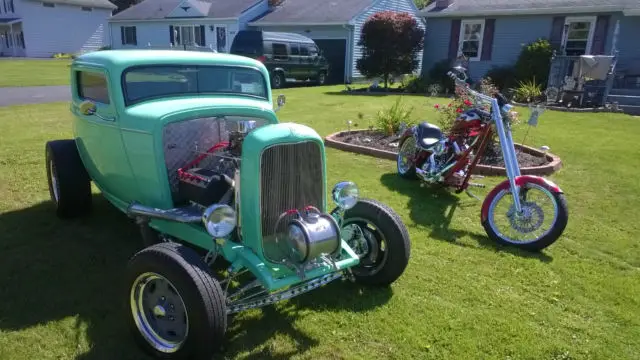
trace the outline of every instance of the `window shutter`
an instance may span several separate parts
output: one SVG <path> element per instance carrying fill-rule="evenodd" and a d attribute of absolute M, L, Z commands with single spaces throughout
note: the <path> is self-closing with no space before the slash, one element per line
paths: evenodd
<path fill-rule="evenodd" d="M 553 18 L 551 31 L 549 39 L 550 44 L 554 47 L 559 50 L 561 48 L 562 42 L 563 31 L 565 20 L 564 15 L 559 17 L 555 17 Z"/>
<path fill-rule="evenodd" d="M 123 26 L 120 26 L 121 37 L 121 41 L 122 45 L 125 45 L 125 31 Z"/>
<path fill-rule="evenodd" d="M 594 33 L 592 46 L 591 50 L 591 54 L 596 55 L 603 55 L 605 52 L 606 43 L 608 32 L 609 25 L 610 15 L 602 15 L 597 17 Z"/>
<path fill-rule="evenodd" d="M 205 38 L 205 27 L 204 25 L 200 25 L 199 27 L 200 35 L 200 44 L 197 45 L 201 46 L 205 46 L 206 43 Z"/>
<path fill-rule="evenodd" d="M 458 54 L 459 39 L 460 33 L 461 20 L 457 19 L 451 21 L 451 28 L 449 48 L 449 59 L 453 59 L 457 58 Z"/>
<path fill-rule="evenodd" d="M 481 60 L 491 60 L 492 54 L 492 49 L 495 30 L 495 19 L 485 19 L 485 25 L 483 39 L 483 44 L 482 49 Z"/>
<path fill-rule="evenodd" d="M 170 43 L 173 45 L 175 41 L 174 36 L 174 30 L 173 26 L 170 25 L 169 27 L 170 37 Z"/>
<path fill-rule="evenodd" d="M 137 27 L 135 26 L 132 28 L 133 32 L 133 39 L 134 45 L 138 46 L 137 45 Z"/>

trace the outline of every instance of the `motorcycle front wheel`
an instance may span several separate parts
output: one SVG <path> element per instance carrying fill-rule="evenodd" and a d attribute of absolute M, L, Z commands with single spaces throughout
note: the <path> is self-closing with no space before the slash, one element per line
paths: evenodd
<path fill-rule="evenodd" d="M 536 183 L 526 182 L 520 188 L 521 212 L 516 211 L 510 187 L 503 189 L 489 199 L 489 207 L 488 216 L 483 220 L 482 224 L 489 237 L 493 240 L 504 245 L 513 246 L 529 251 L 539 251 L 553 244 L 564 231 L 568 221 L 568 211 L 566 199 L 562 193 L 553 191 Z"/>
<path fill-rule="evenodd" d="M 417 148 L 416 140 L 414 136 L 408 136 L 403 139 L 399 145 L 399 150 L 397 156 L 397 170 L 399 175 L 404 178 L 409 179 L 416 179 L 416 168 L 413 159 L 415 157 Z"/>

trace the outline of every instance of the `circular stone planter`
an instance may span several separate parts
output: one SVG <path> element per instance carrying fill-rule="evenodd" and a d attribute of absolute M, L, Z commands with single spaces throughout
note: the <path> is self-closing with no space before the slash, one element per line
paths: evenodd
<path fill-rule="evenodd" d="M 333 133 L 324 138 L 325 146 L 337 149 L 350 152 L 367 155 L 383 159 L 396 161 L 397 152 L 379 149 L 358 145 L 346 143 L 338 140 L 339 136 L 362 131 L 366 129 L 360 129 L 358 130 L 344 131 Z M 548 152 L 546 154 L 542 151 L 525 145 L 518 144 L 514 144 L 516 149 L 529 154 L 541 157 L 545 156 L 549 162 L 545 165 L 529 167 L 520 167 L 521 175 L 548 175 L 554 173 L 562 167 L 561 159 L 557 156 Z M 477 164 L 472 174 L 491 176 L 506 176 L 506 171 L 505 167 Z"/>

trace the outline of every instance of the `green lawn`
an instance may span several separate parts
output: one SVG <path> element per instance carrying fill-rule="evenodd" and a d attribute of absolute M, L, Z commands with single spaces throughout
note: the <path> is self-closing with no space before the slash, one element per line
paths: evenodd
<path fill-rule="evenodd" d="M 69 71 L 68 66 L 72 61 L 68 59 L 44 59 L 6 60 L 0 59 L 0 87 L 38 86 L 57 85 L 69 85 Z"/>
<path fill-rule="evenodd" d="M 638 166 L 640 121 L 624 115 L 545 112 L 538 127 L 529 133 L 527 144 L 548 146 L 563 159 L 564 168 L 551 177 L 565 190 L 571 216 L 565 233 L 557 243 L 538 256 L 494 246 L 485 235 L 479 221 L 480 203 L 464 194 L 452 195 L 397 178 L 393 162 L 327 149 L 329 184 L 347 178 L 358 183 L 364 196 L 376 198 L 392 206 L 408 225 L 413 245 L 409 267 L 403 277 L 388 290 L 375 290 L 336 283 L 281 304 L 238 315 L 230 324 L 225 354 L 227 359 L 639 359 L 640 349 L 640 247 L 637 237 L 640 232 L 640 187 Z M 140 243 L 133 223 L 96 194 L 95 214 L 84 220 L 66 222 L 56 219 L 48 197 L 43 156 L 45 140 L 71 137 L 68 103 L 0 108 L 0 281 L 0 359 L 144 359 L 123 328 L 121 305 L 124 296 L 120 281 L 125 263 Z M 341 87 L 286 89 L 287 105 L 279 114 L 282 120 L 306 123 L 323 135 L 345 128 L 345 120 L 356 121 L 359 110 L 372 118 L 377 110 L 392 104 L 395 97 L 351 96 L 325 94 Z M 415 106 L 414 118 L 433 118 L 433 102 L 424 97 L 407 96 L 406 100 Z M 516 131 L 516 141 L 523 139 L 523 130 Z M 490 185 L 501 179 L 483 179 Z"/>

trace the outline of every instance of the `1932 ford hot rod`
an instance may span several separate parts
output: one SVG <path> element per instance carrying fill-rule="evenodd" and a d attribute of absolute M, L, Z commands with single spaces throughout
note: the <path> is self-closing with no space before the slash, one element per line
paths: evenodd
<path fill-rule="evenodd" d="M 46 145 L 46 163 L 50 194 L 59 217 L 70 218 L 89 213 L 92 204 L 91 181 L 109 202 L 134 219 L 140 227 L 145 248 L 130 258 L 126 280 L 126 315 L 134 336 L 146 351 L 163 358 L 210 358 L 224 339 L 228 314 L 268 305 L 306 292 L 343 277 L 368 285 L 387 286 L 396 280 L 406 269 L 410 253 L 410 242 L 406 228 L 392 209 L 374 200 L 360 199 L 357 186 L 350 181 L 339 182 L 327 195 L 325 153 L 322 139 L 312 128 L 294 123 L 279 123 L 274 111 L 268 72 L 260 62 L 241 56 L 183 51 L 129 50 L 105 50 L 81 55 L 70 65 L 74 139 L 48 141 Z M 217 273 L 212 267 L 221 260 L 227 263 Z M 284 96 L 277 97 L 278 109 L 284 104 Z M 329 212 L 328 197 L 337 205 Z"/>

